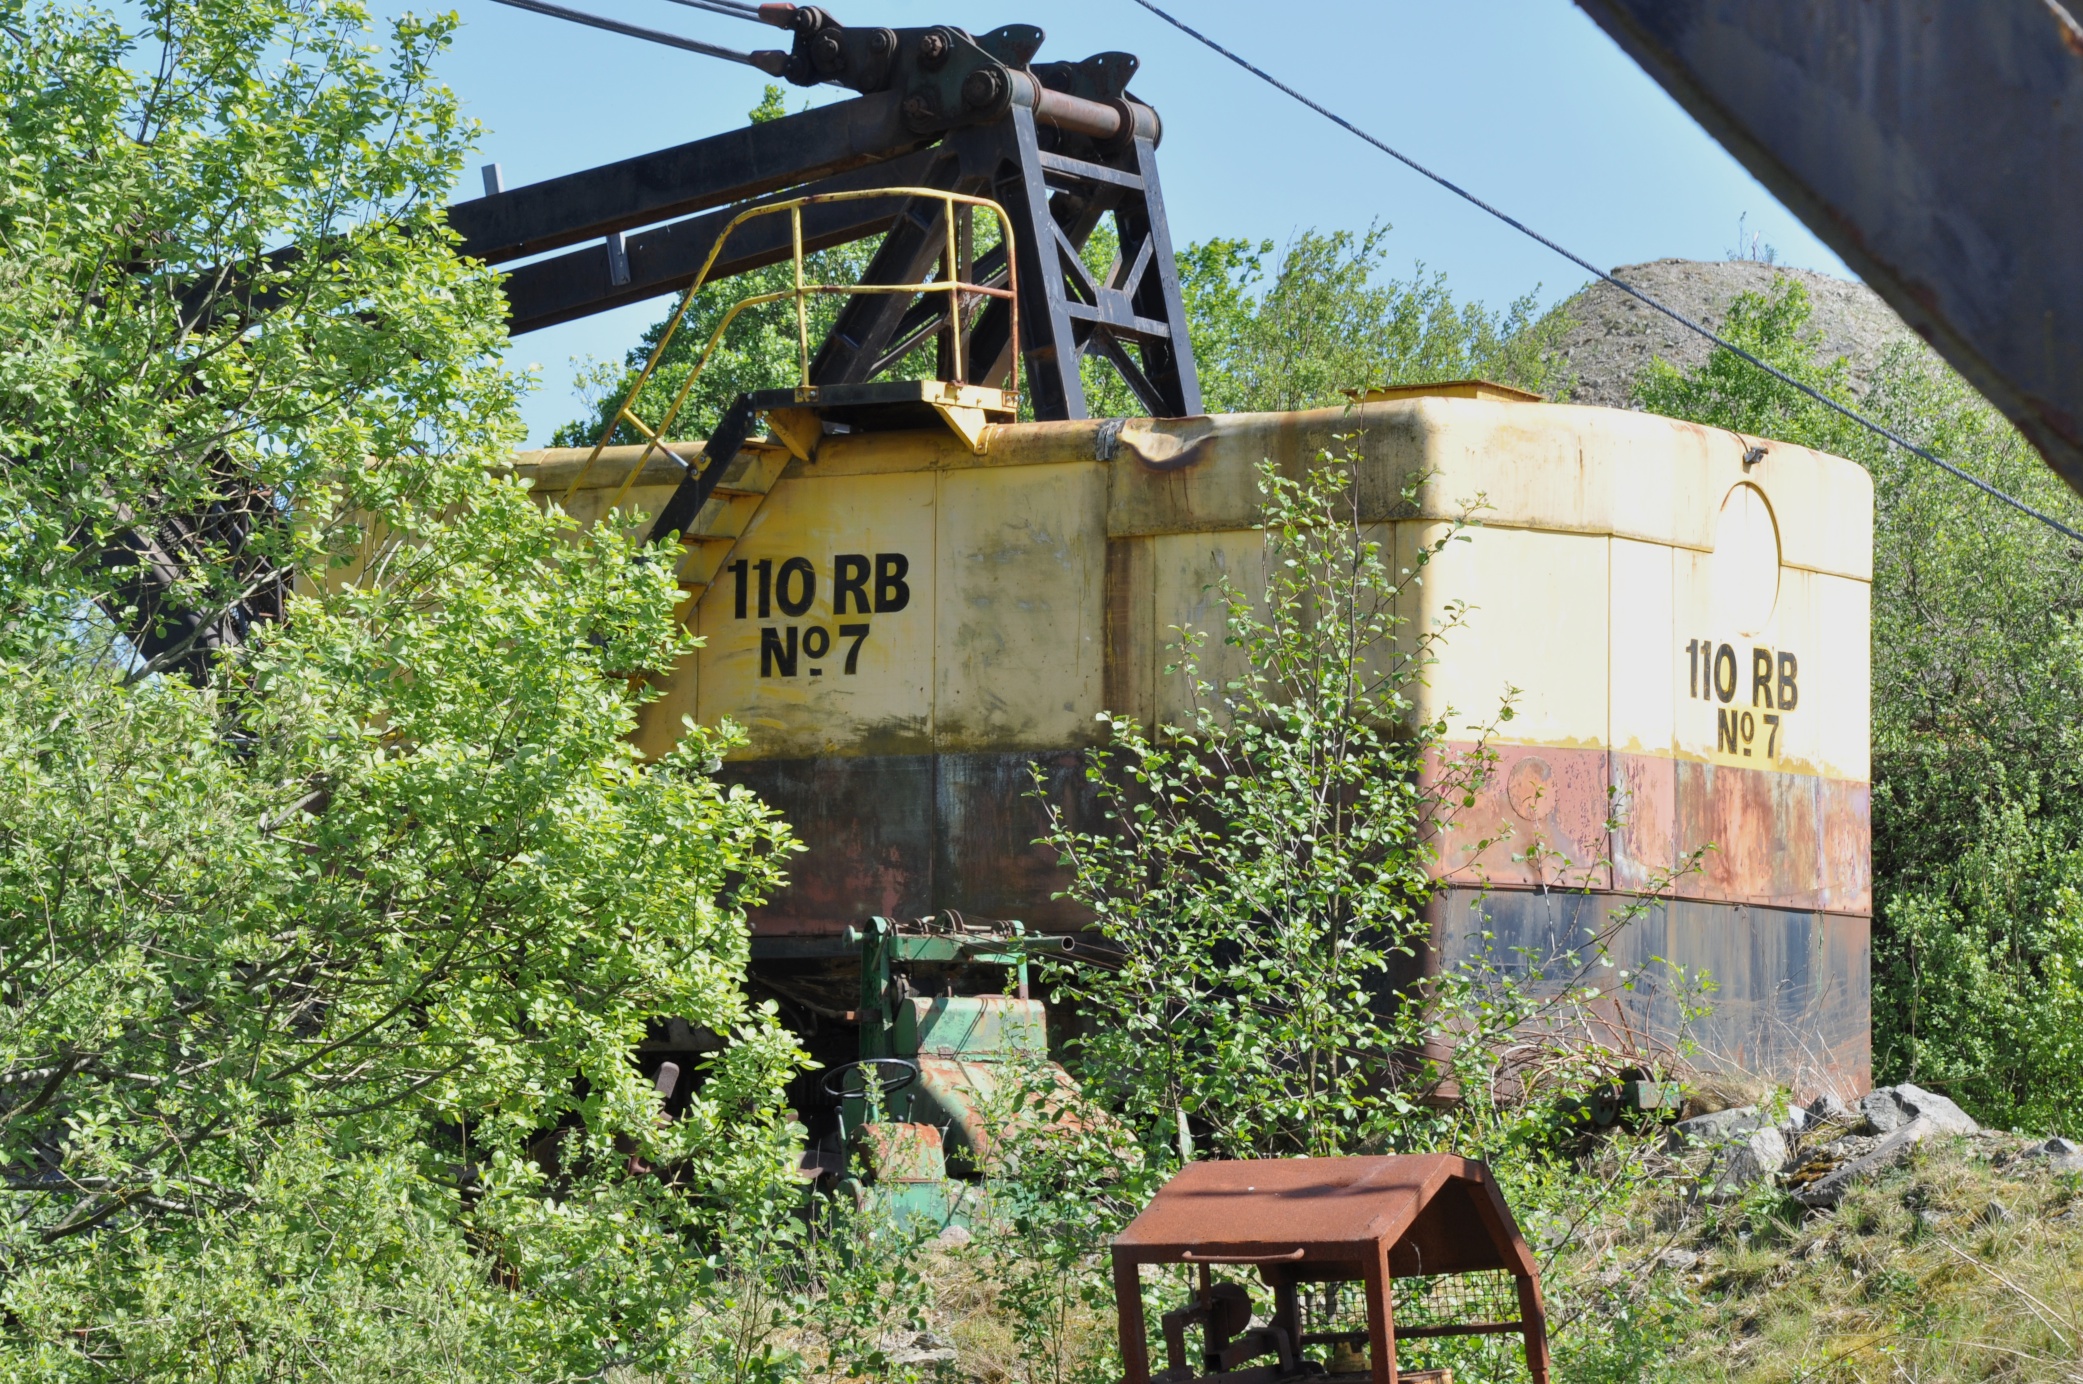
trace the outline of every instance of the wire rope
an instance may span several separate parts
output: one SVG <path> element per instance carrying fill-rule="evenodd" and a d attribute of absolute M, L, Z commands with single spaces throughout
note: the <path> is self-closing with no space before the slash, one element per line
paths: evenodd
<path fill-rule="evenodd" d="M 542 0 L 494 0 L 499 4 L 703 55 L 758 67 L 758 63 L 751 54 L 569 8 Z"/>
<path fill-rule="evenodd" d="M 2067 537 L 2083 543 L 2083 532 L 2026 503 L 1783 371 L 1689 317 L 1616 277 L 1359 127 L 1148 0 L 1132 2 L 1373 147 L 1596 277 L 1884 440 L 1932 464 Z"/>
<path fill-rule="evenodd" d="M 743 3 L 738 0 L 670 0 L 675 4 L 724 16 L 764 24 L 758 5 Z"/>

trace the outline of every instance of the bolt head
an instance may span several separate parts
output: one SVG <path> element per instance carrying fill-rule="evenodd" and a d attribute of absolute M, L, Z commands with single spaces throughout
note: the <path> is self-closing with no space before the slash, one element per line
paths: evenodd
<path fill-rule="evenodd" d="M 1006 83 L 1003 74 L 995 68 L 980 68 L 965 77 L 962 88 L 962 95 L 965 105 L 974 110 L 988 109 L 999 101 L 1005 93 Z"/>
<path fill-rule="evenodd" d="M 919 58 L 921 65 L 931 69 L 939 66 L 947 60 L 952 46 L 948 35 L 938 30 L 932 30 L 923 35 L 919 43 Z"/>

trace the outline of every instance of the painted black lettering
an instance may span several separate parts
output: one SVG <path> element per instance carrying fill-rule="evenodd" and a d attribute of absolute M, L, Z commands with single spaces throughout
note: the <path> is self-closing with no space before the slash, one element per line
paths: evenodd
<path fill-rule="evenodd" d="M 1699 641 L 1695 639 L 1688 643 L 1687 649 L 1689 660 L 1689 695 L 1696 698 L 1700 695 Z M 742 575 L 740 581 L 741 598 L 740 603 L 740 618 L 742 618 Z"/>
<path fill-rule="evenodd" d="M 1763 720 L 1769 729 L 1767 756 L 1776 758 L 1776 744 L 1782 720 L 1780 714 L 1768 713 L 1763 716 Z"/>
<path fill-rule="evenodd" d="M 1751 756 L 1756 727 L 1754 715 L 1751 711 L 1743 711 L 1740 720 L 1740 730 L 1742 742 L 1742 754 L 1747 757 Z"/>
<path fill-rule="evenodd" d="M 833 562 L 833 577 L 834 585 L 832 614 L 836 617 L 847 615 L 849 595 L 855 603 L 854 613 L 865 615 L 871 613 L 867 585 L 870 573 L 870 560 L 866 554 L 848 553 L 836 555 Z"/>
<path fill-rule="evenodd" d="M 758 575 L 758 589 L 757 614 L 760 619 L 771 618 L 772 572 L 772 559 L 762 559 L 753 566 Z"/>
<path fill-rule="evenodd" d="M 804 630 L 802 638 L 802 652 L 808 659 L 821 659 L 829 652 L 831 645 L 830 632 L 821 626 L 811 625 Z"/>
<path fill-rule="evenodd" d="M 909 602 L 910 592 L 905 578 L 908 573 L 908 557 L 901 553 L 877 553 L 876 558 L 876 577 L 874 609 L 876 613 L 892 613 L 905 609 Z"/>
<path fill-rule="evenodd" d="M 1796 708 L 1798 701 L 1798 688 L 1797 684 L 1798 664 L 1796 656 L 1789 652 L 1779 652 L 1778 657 L 1778 710 L 1790 711 Z"/>
<path fill-rule="evenodd" d="M 1752 684 L 1753 708 L 1761 705 L 1769 709 L 1775 706 L 1773 696 L 1773 676 L 1774 672 L 1772 650 L 1754 647 L 1752 651 Z"/>
<path fill-rule="evenodd" d="M 800 557 L 789 558 L 782 566 L 775 585 L 775 598 L 784 615 L 799 617 L 808 612 L 815 598 L 816 580 L 814 569 L 807 559 Z"/>
<path fill-rule="evenodd" d="M 861 646 L 870 632 L 870 626 L 864 623 L 840 625 L 838 629 L 839 638 L 853 640 L 847 651 L 843 670 L 845 674 L 851 675 L 857 673 L 857 662 Z"/>
<path fill-rule="evenodd" d="M 1736 692 L 1738 679 L 1737 662 L 1733 647 L 1727 644 L 1721 644 L 1714 654 L 1713 675 L 1714 693 L 1723 704 L 1731 702 Z"/>
<path fill-rule="evenodd" d="M 734 618 L 741 620 L 747 618 L 748 561 L 741 558 L 729 565 L 729 570 L 734 576 Z"/>
<path fill-rule="evenodd" d="M 761 632 L 761 678 L 776 676 L 791 677 L 797 676 L 799 648 L 799 629 L 793 625 L 785 628 L 786 639 L 784 644 L 781 631 L 772 626 L 763 626 Z"/>
<path fill-rule="evenodd" d="M 1718 708 L 1717 713 L 1717 738 L 1716 753 L 1736 753 L 1741 749 L 1738 737 L 1740 729 L 1736 712 L 1729 708 Z"/>

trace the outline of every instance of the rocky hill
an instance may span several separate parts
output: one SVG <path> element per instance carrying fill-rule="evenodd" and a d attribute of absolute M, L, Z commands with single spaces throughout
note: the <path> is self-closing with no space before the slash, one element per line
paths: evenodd
<path fill-rule="evenodd" d="M 1914 335 L 1879 297 L 1863 285 L 1804 270 L 1752 261 L 1707 262 L 1666 259 L 1613 269 L 1614 276 L 1709 327 L 1719 329 L 1733 300 L 1741 293 L 1766 291 L 1778 275 L 1797 279 L 1807 288 L 1815 308 L 1810 327 L 1820 352 L 1849 359 L 1854 378 L 1862 379 L 1894 343 Z M 1634 381 L 1652 359 L 1662 358 L 1688 369 L 1706 361 L 1712 345 L 1608 283 L 1594 282 L 1567 301 L 1565 307 L 1575 322 L 1561 346 L 1575 375 L 1572 402 L 1628 407 Z"/>

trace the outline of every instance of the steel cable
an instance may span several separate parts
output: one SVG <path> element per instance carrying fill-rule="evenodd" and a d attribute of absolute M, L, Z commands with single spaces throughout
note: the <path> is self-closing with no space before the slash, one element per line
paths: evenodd
<path fill-rule="evenodd" d="M 496 3 L 679 49 L 757 67 L 761 66 L 752 54 L 568 8 L 542 0 L 495 0 Z"/>
<path fill-rule="evenodd" d="M 672 3 L 728 17 L 763 23 L 759 5 L 743 3 L 738 0 L 671 0 Z"/>
<path fill-rule="evenodd" d="M 1148 0 L 1132 0 L 1152 14 L 1398 162 L 1640 302 L 1888 442 L 1936 466 L 2071 539 L 2083 542 L 2083 532 L 2062 522 L 1911 441 L 1886 426 L 1793 377 L 1703 325 L 1601 269 L 1551 239 L 1350 122 Z"/>

